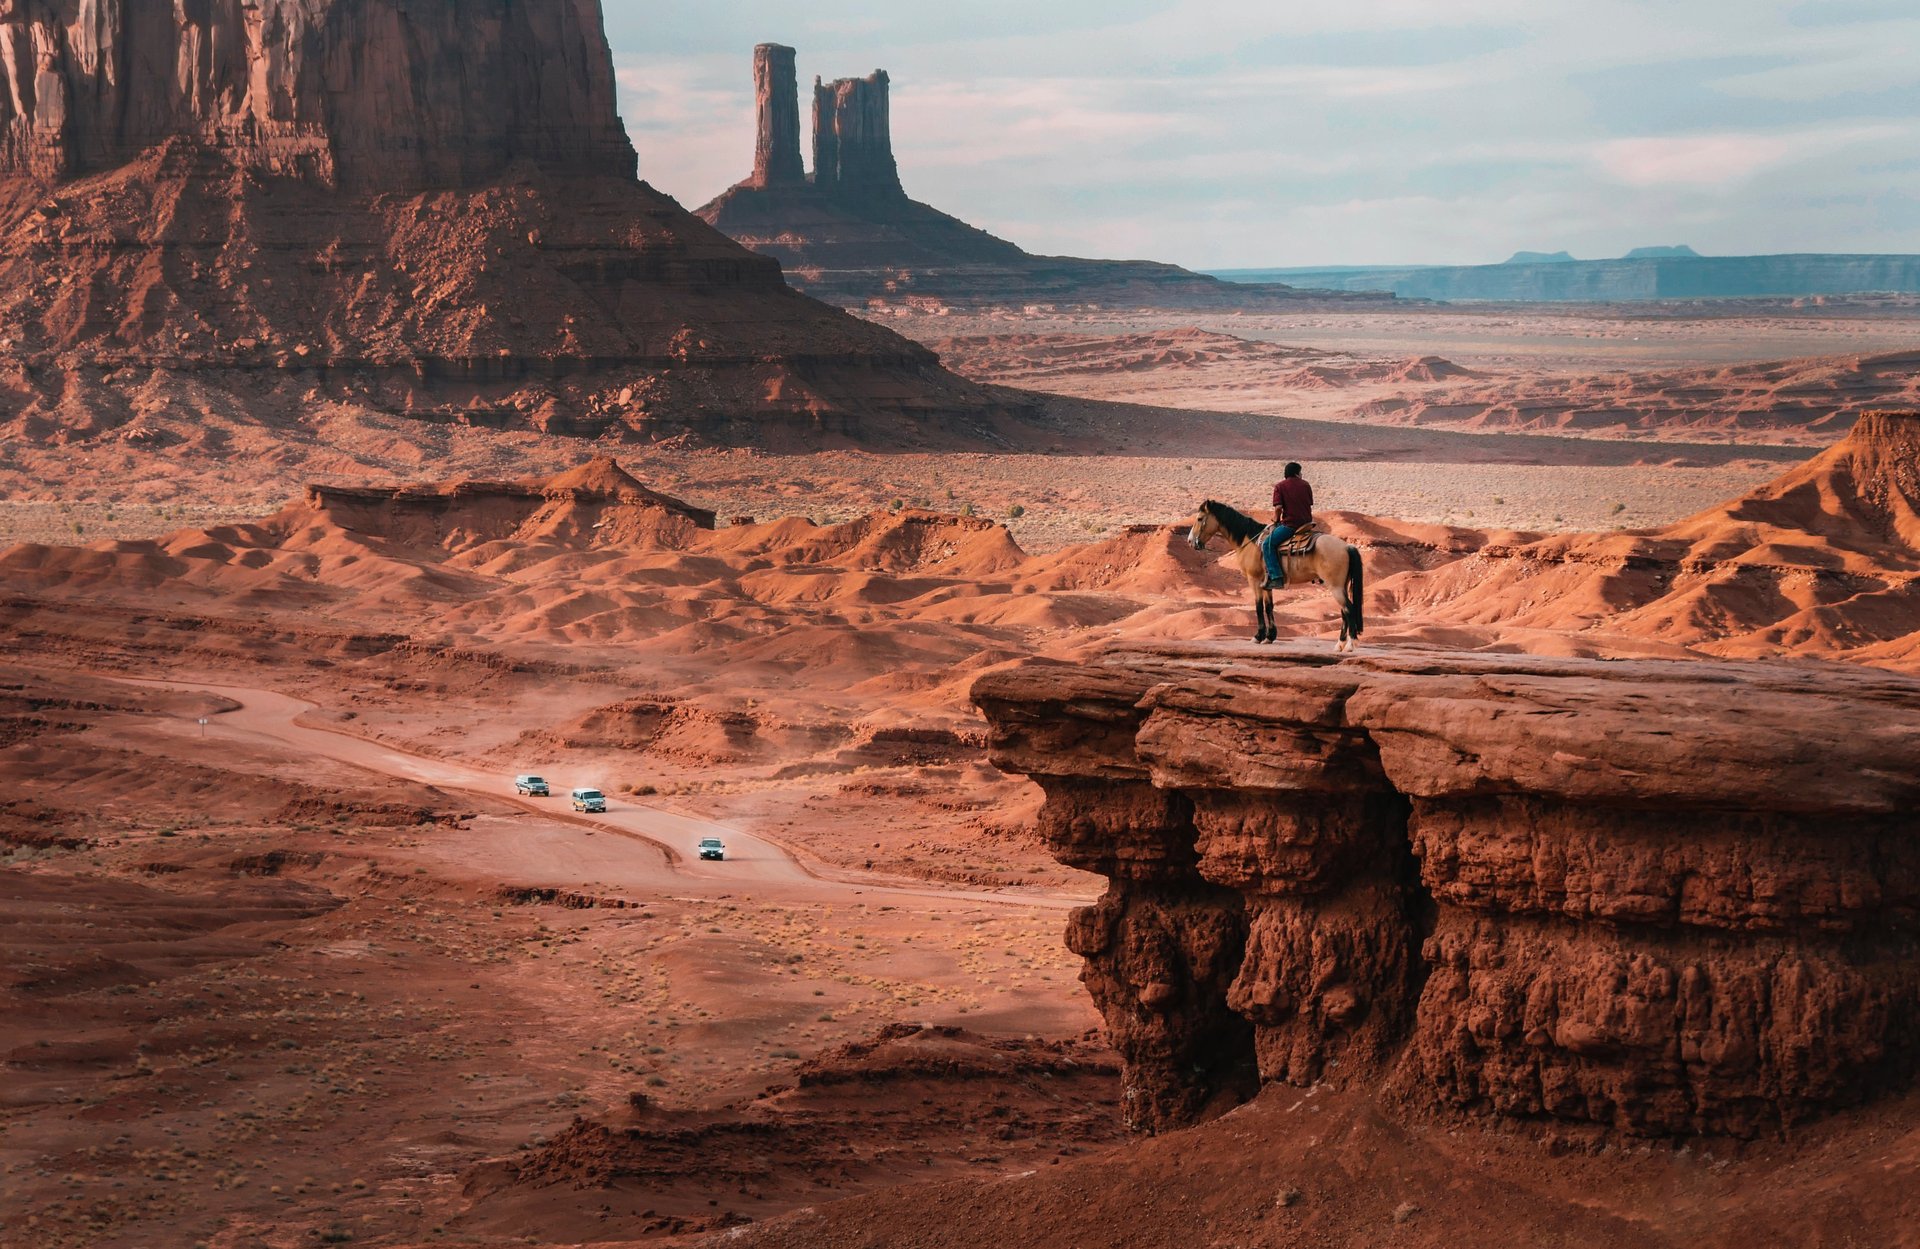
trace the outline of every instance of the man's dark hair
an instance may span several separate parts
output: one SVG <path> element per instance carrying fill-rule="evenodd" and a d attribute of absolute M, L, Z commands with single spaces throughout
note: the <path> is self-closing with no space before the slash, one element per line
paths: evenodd
<path fill-rule="evenodd" d="M 1295 478 L 1300 476 L 1302 471 L 1300 463 L 1295 462 L 1290 462 L 1285 465 L 1283 475 L 1287 478 Z"/>

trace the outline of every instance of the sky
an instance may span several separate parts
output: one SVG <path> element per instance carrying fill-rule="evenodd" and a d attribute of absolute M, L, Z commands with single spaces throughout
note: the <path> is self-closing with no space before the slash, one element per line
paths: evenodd
<path fill-rule="evenodd" d="M 695 208 L 749 173 L 754 143 L 750 49 L 763 40 L 796 46 L 801 81 L 890 72 L 895 151 L 908 194 L 1039 253 L 1165 260 L 1197 268 L 1496 262 L 1521 249 L 1606 258 L 1643 245 L 1689 244 L 1706 255 L 1784 252 L 1920 252 L 1920 0 L 981 0 L 935 3 L 924 0 L 603 0 L 629 129 L 647 181 Z"/>

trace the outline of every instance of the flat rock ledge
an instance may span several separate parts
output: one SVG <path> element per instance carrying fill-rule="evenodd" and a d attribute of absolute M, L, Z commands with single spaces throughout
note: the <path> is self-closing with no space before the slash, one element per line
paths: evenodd
<path fill-rule="evenodd" d="M 1265 1083 L 1373 1083 L 1406 1100 L 1478 1114 L 1587 1122 L 1634 1134 L 1759 1136 L 1906 1085 L 1920 1040 L 1920 680 L 1830 664 L 1579 660 L 1403 648 L 1340 658 L 1325 650 L 1214 643 L 1118 647 L 1086 663 L 1032 661 L 982 676 L 971 693 L 990 721 L 993 761 L 1044 787 L 1040 830 L 1060 861 L 1108 877 L 1105 896 L 1072 916 L 1066 943 L 1087 962 L 1082 976 L 1126 1065 L 1126 1113 L 1141 1131 L 1183 1126 L 1240 1103 Z"/>

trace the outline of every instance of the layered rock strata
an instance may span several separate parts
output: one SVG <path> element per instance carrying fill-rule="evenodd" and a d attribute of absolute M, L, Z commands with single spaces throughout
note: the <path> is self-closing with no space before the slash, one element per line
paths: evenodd
<path fill-rule="evenodd" d="M 341 403 L 432 420 L 586 435 L 701 436 L 717 441 L 934 442 L 990 424 L 1008 403 L 943 371 L 929 350 L 792 292 L 774 261 L 739 248 L 641 181 L 620 117 L 599 0 L 197 0 L 173 4 L 112 0 L 0 0 L 0 418 L 9 435 L 59 443 L 109 436 L 141 415 L 104 378 L 132 368 L 159 391 L 214 385 L 269 421 L 301 420 L 316 404 Z M 789 108 L 770 115 L 767 178 L 801 178 L 791 58 L 767 56 L 770 99 L 783 84 Z"/>
<path fill-rule="evenodd" d="M 1127 1067 L 1127 1107 L 1137 1128 L 1175 1127 L 1243 1097 L 1252 1083 L 1379 1082 L 1414 1100 L 1476 1113 L 1581 1121 L 1642 1134 L 1762 1134 L 1900 1085 L 1920 1048 L 1920 680 L 1827 666 L 1562 660 L 1425 651 L 1347 658 L 1219 644 L 1121 649 L 1085 666 L 1036 661 L 986 676 L 974 688 L 999 766 L 1032 776 L 1048 795 L 1039 826 L 1060 860 L 1108 876 L 1106 896 L 1071 919 L 1067 938 Z"/>

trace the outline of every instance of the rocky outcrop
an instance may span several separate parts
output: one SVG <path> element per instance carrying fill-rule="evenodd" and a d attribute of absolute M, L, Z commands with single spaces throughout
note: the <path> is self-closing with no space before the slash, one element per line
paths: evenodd
<path fill-rule="evenodd" d="M 815 78 L 813 107 L 815 184 L 831 198 L 867 203 L 905 198 L 892 148 L 889 92 L 890 80 L 885 70 L 877 70 L 864 78 L 845 78 L 826 84 Z"/>
<path fill-rule="evenodd" d="M 186 437 L 137 423 L 144 415 L 102 377 L 127 368 L 186 389 L 212 384 L 247 411 L 295 421 L 321 401 L 433 421 L 556 432 L 773 444 L 954 442 L 953 429 L 981 430 L 1011 405 L 943 371 L 931 351 L 793 293 L 774 262 L 735 245 L 635 178 L 635 158 L 620 121 L 598 0 L 181 0 L 0 0 L 0 380 L 9 435 L 80 443 L 132 425 L 138 437 Z M 784 63 L 789 109 L 770 139 L 766 177 L 799 177 L 798 122 L 790 56 Z M 772 51 L 764 66 L 771 92 L 784 66 Z"/>
<path fill-rule="evenodd" d="M 1002 303 L 1204 308 L 1297 305 L 1305 298 L 1345 301 L 1378 297 L 1296 292 L 1285 287 L 1232 284 L 1167 264 L 1039 256 L 907 196 L 892 147 L 889 76 L 884 72 L 814 84 L 814 172 L 809 182 L 771 177 L 766 151 L 771 135 L 782 132 L 787 86 L 779 68 L 790 51 L 763 44 L 754 54 L 758 118 L 755 168 L 751 176 L 697 211 L 700 217 L 729 237 L 780 262 L 790 282 L 814 296 L 849 307 L 894 303 Z"/>
<path fill-rule="evenodd" d="M 277 173 L 386 188 L 468 184 L 496 176 L 519 159 L 574 173 L 632 174 L 635 156 L 617 116 L 613 70 L 597 0 L 526 4 L 503 0 L 413 5 L 399 0 L 200 0 L 170 4 L 138 0 L 5 0 L 0 15 L 0 172 L 59 178 L 120 166 L 168 139 L 191 136 L 237 163 Z"/>
<path fill-rule="evenodd" d="M 800 185 L 806 181 L 802 160 L 795 49 L 768 42 L 755 47 L 754 68 L 757 132 L 754 171 L 749 184 L 760 187 Z"/>
<path fill-rule="evenodd" d="M 983 677 L 973 695 L 990 720 L 995 763 L 1033 777 L 1047 793 L 1039 827 L 1061 860 L 1108 876 L 1106 897 L 1073 917 L 1067 937 L 1127 1066 L 1127 1104 L 1136 1127 L 1177 1126 L 1244 1095 L 1250 1068 L 1265 1082 L 1387 1085 L 1411 1100 L 1474 1113 L 1580 1121 L 1643 1134 L 1762 1134 L 1898 1086 L 1920 1056 L 1920 681 L 1835 667 L 1653 661 L 1607 662 L 1416 651 L 1335 661 L 1328 653 L 1259 652 L 1224 644 L 1119 649 L 1088 665 L 1033 662 Z"/>
<path fill-rule="evenodd" d="M 599 458 L 547 479 L 511 482 L 469 480 L 395 487 L 353 487 L 310 483 L 303 498 L 263 523 L 267 532 L 286 534 L 332 529 L 385 544 L 463 551 L 486 543 L 514 543 L 527 546 L 684 548 L 703 530 L 715 529 L 715 514 L 646 487 L 609 458 Z"/>

